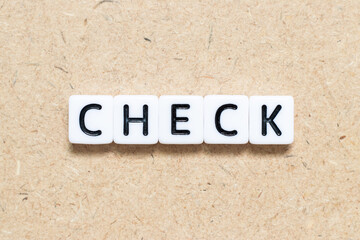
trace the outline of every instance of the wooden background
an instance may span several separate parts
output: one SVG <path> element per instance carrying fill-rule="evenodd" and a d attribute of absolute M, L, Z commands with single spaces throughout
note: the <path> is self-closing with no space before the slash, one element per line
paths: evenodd
<path fill-rule="evenodd" d="M 0 0 L 0 239 L 272 239 L 360 239 L 360 50 L 360 1 L 326 1 L 322 0 L 294 1 L 156 1 L 84 0 L 79 1 L 57 0 Z M 295 142 L 290 146 L 219 145 L 155 146 L 122 146 L 113 144 L 102 146 L 72 145 L 68 142 L 68 97 L 74 94 L 152 94 L 156 95 L 175 94 L 203 95 L 214 94 L 273 95 L 293 95 L 295 100 Z"/>

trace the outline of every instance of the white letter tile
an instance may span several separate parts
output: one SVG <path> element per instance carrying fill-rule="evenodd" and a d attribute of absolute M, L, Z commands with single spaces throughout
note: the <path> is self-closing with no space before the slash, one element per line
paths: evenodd
<path fill-rule="evenodd" d="M 71 143 L 82 144 L 107 144 L 113 141 L 113 96 L 97 95 L 74 95 L 69 98 L 69 140 Z"/>
<path fill-rule="evenodd" d="M 249 135 L 250 143 L 255 144 L 292 144 L 294 137 L 294 99 L 290 96 L 251 96 L 249 103 L 250 110 L 249 123 Z"/>
<path fill-rule="evenodd" d="M 172 96 L 160 96 L 159 101 L 159 142 L 165 144 L 201 144 L 203 141 L 203 96 Z"/>
<path fill-rule="evenodd" d="M 204 142 L 210 144 L 246 144 L 248 141 L 248 97 L 240 95 L 210 95 L 204 97 Z"/>
<path fill-rule="evenodd" d="M 149 95 L 119 95 L 114 98 L 114 141 L 118 144 L 156 144 L 158 141 L 158 97 Z"/>

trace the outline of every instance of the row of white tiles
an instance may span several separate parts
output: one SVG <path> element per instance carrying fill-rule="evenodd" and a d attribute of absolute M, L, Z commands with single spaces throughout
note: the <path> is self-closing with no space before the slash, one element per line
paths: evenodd
<path fill-rule="evenodd" d="M 77 144 L 107 144 L 113 142 L 120 144 L 156 144 L 158 141 L 163 144 L 200 144 L 204 142 L 210 144 L 245 144 L 249 141 L 253 144 L 292 144 L 294 137 L 294 102 L 292 96 L 259 96 L 227 95 L 189 96 L 171 95 L 157 97 L 150 95 L 120 95 L 115 97 L 104 95 L 72 95 L 69 100 L 69 142 Z"/>

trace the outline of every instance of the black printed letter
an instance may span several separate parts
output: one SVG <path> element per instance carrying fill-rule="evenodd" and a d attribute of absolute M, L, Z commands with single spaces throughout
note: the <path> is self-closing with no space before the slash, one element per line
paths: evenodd
<path fill-rule="evenodd" d="M 275 109 L 268 119 L 266 116 L 267 116 L 267 107 L 268 106 L 264 105 L 262 107 L 262 135 L 265 136 L 267 135 L 267 124 L 268 122 L 278 136 L 281 136 L 282 133 L 275 123 L 274 120 L 277 115 L 281 109 L 282 108 L 281 105 L 277 105 Z"/>
<path fill-rule="evenodd" d="M 123 111 L 124 113 L 124 128 L 123 132 L 125 136 L 128 136 L 129 134 L 129 123 L 143 123 L 143 135 L 146 136 L 148 135 L 148 105 L 143 105 L 143 118 L 129 118 L 129 107 L 128 105 L 124 105 Z"/>
<path fill-rule="evenodd" d="M 186 117 L 177 117 L 176 113 L 177 109 L 189 109 L 191 105 L 187 104 L 173 104 L 171 107 L 171 131 L 172 135 L 189 135 L 191 131 L 187 130 L 177 130 L 176 127 L 176 122 L 188 122 L 188 118 Z"/>
<path fill-rule="evenodd" d="M 220 106 L 216 112 L 215 119 L 215 124 L 216 128 L 220 134 L 227 136 L 233 136 L 237 135 L 237 131 L 236 130 L 228 131 L 224 129 L 221 127 L 220 118 L 221 115 L 224 110 L 229 109 L 236 110 L 237 108 L 237 106 L 233 104 L 227 104 Z"/>
<path fill-rule="evenodd" d="M 85 115 L 87 111 L 92 109 L 101 110 L 102 108 L 102 106 L 98 104 L 91 104 L 87 105 L 81 110 L 79 119 L 80 129 L 86 134 L 90 136 L 98 136 L 102 134 L 101 130 L 92 131 L 86 128 L 85 123 Z"/>

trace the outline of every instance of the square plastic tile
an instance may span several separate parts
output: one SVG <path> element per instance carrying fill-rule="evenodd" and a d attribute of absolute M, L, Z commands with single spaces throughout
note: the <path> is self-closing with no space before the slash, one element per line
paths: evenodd
<path fill-rule="evenodd" d="M 159 101 L 159 142 L 165 144 L 201 144 L 203 141 L 203 96 L 160 96 Z"/>
<path fill-rule="evenodd" d="M 255 144 L 291 144 L 294 139 L 294 99 L 290 96 L 250 96 L 249 113 L 249 135 L 250 143 Z"/>
<path fill-rule="evenodd" d="M 158 141 L 158 97 L 149 95 L 119 95 L 114 98 L 114 141 L 118 144 L 156 144 Z"/>
<path fill-rule="evenodd" d="M 204 142 L 210 144 L 246 144 L 248 141 L 248 107 L 249 102 L 247 96 L 237 95 L 210 95 L 204 97 Z"/>
<path fill-rule="evenodd" d="M 69 98 L 69 140 L 71 143 L 82 144 L 107 144 L 113 141 L 113 96 L 97 95 L 74 95 Z"/>

